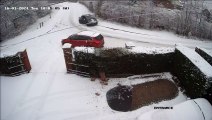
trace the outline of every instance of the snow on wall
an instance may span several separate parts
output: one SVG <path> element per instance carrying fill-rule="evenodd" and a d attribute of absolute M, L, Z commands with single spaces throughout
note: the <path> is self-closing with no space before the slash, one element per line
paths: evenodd
<path fill-rule="evenodd" d="M 13 50 L 9 50 L 2 53 L 1 51 L 0 56 L 2 59 L 3 57 L 12 56 L 19 52 L 21 52 L 25 50 L 24 48 L 21 48 L 17 51 Z"/>
<path fill-rule="evenodd" d="M 132 47 L 132 49 L 126 49 L 129 50 L 129 51 L 134 53 L 138 53 L 153 54 L 162 54 L 174 52 L 175 49 L 170 47 L 143 47 L 137 46 L 139 47 Z M 96 50 L 92 47 L 75 47 L 75 49 L 74 47 L 75 51 L 79 51 L 83 52 L 87 53 L 86 52 L 90 53 L 94 53 L 95 51 Z"/>
<path fill-rule="evenodd" d="M 74 51 L 78 51 L 86 53 L 94 53 L 95 49 L 94 47 L 76 47 L 75 46 Z"/>
<path fill-rule="evenodd" d="M 193 64 L 199 68 L 201 72 L 203 72 L 206 76 L 208 78 L 212 78 L 212 66 L 206 61 L 197 53 L 192 49 L 185 47 L 181 45 L 177 45 L 176 48 L 177 49 L 189 59 Z"/>
<path fill-rule="evenodd" d="M 72 44 L 66 43 L 61 47 L 64 48 L 71 48 Z"/>
<path fill-rule="evenodd" d="M 131 51 L 130 49 L 131 52 L 139 53 L 154 54 L 161 54 L 174 52 L 175 49 L 170 47 L 133 47 Z"/>
<path fill-rule="evenodd" d="M 199 49 L 200 49 L 212 57 L 212 50 L 208 50 L 203 48 L 196 47 Z"/>

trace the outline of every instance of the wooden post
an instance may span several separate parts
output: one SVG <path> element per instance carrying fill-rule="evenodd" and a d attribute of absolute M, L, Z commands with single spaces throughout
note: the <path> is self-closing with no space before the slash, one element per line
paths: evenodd
<path fill-rule="evenodd" d="M 72 53 L 71 44 L 67 43 L 65 43 L 62 48 L 64 53 L 64 57 L 66 66 L 67 72 L 71 72 L 72 68 L 72 63 L 71 65 L 72 61 Z"/>
<path fill-rule="evenodd" d="M 108 85 L 108 79 L 107 79 L 104 71 L 99 71 L 99 73 L 100 79 L 102 84 L 107 85 Z"/>

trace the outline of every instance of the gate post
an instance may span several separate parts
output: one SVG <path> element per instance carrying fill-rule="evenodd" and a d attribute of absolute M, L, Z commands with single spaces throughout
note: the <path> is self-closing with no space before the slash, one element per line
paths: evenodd
<path fill-rule="evenodd" d="M 67 71 L 67 73 L 71 72 L 72 68 L 72 63 L 71 65 L 72 61 L 72 51 L 71 44 L 67 43 L 65 43 L 62 48 L 63 50 L 65 62 Z"/>
<path fill-rule="evenodd" d="M 105 70 L 104 66 L 100 65 L 99 66 L 99 71 L 98 69 L 100 79 L 100 83 L 106 85 L 108 84 L 108 79 L 107 79 L 105 74 Z"/>
<path fill-rule="evenodd" d="M 25 71 L 27 71 L 29 73 L 31 69 L 31 67 L 28 56 L 26 49 L 22 52 L 21 53 L 21 57 L 23 64 L 24 62 L 24 67 Z"/>

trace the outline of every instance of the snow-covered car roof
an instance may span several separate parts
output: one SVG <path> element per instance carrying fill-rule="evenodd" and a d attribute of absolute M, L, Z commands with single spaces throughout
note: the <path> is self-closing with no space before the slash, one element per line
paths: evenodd
<path fill-rule="evenodd" d="M 88 19 L 96 19 L 94 15 L 89 14 L 85 14 L 85 15 L 80 16 L 82 17 L 83 16 L 87 18 Z"/>
<path fill-rule="evenodd" d="M 94 15 L 90 14 L 86 14 L 81 16 L 85 16 L 88 17 L 86 16 L 92 17 L 96 17 Z"/>
<path fill-rule="evenodd" d="M 90 31 L 83 31 L 76 34 L 79 35 L 83 35 L 87 36 L 96 37 L 101 34 L 96 32 Z"/>

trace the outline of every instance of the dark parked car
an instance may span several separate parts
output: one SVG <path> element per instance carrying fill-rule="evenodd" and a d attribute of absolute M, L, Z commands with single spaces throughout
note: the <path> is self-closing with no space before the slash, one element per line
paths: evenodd
<path fill-rule="evenodd" d="M 83 14 L 80 18 L 79 16 L 79 23 L 82 24 L 86 24 L 88 26 L 94 26 L 98 24 L 98 22 L 96 18 L 92 15 L 88 14 L 84 15 Z"/>
<path fill-rule="evenodd" d="M 62 45 L 66 43 L 68 43 L 72 44 L 72 47 L 81 46 L 91 47 L 95 47 L 99 48 L 104 46 L 104 37 L 99 33 L 94 32 L 90 31 L 84 31 L 80 32 L 76 34 L 74 34 L 70 36 L 66 39 L 63 39 L 62 41 Z"/>

